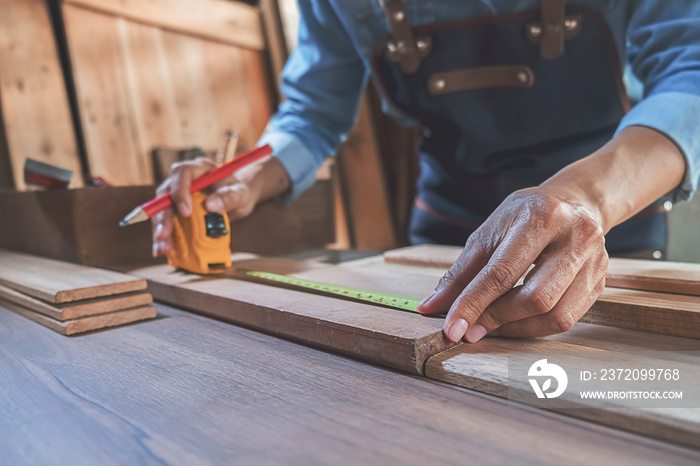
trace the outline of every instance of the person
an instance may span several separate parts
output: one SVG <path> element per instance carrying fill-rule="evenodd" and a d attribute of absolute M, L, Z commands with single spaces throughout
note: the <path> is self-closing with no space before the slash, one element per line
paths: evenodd
<path fill-rule="evenodd" d="M 385 111 L 406 124 L 421 124 L 425 137 L 419 148 L 421 172 L 409 230 L 413 243 L 461 244 L 463 252 L 418 309 L 424 313 L 447 313 L 443 329 L 450 340 L 476 342 L 489 333 L 510 337 L 543 336 L 568 330 L 589 308 L 604 289 L 609 254 L 664 249 L 667 235 L 663 202 L 688 200 L 697 187 L 700 174 L 700 2 L 689 0 L 581 0 L 567 6 L 563 0 L 485 0 L 466 2 L 447 0 L 300 0 L 299 41 L 283 71 L 282 87 L 285 98 L 259 142 L 272 145 L 274 156 L 240 171 L 209 196 L 206 205 L 210 211 L 229 211 L 233 219 L 247 216 L 259 201 L 275 196 L 290 203 L 314 182 L 316 169 L 335 150 L 353 124 L 361 94 L 371 76 L 381 94 Z M 191 210 L 188 188 L 192 179 L 212 168 L 212 162 L 201 160 L 176 165 L 160 192 L 171 191 L 179 212 L 187 216 Z M 171 247 L 170 211 L 155 219 L 154 254 L 165 254 Z M 623 82 L 623 69 L 628 88 L 642 87 L 641 101 L 632 106 Z M 522 286 L 514 286 L 534 263 Z"/>

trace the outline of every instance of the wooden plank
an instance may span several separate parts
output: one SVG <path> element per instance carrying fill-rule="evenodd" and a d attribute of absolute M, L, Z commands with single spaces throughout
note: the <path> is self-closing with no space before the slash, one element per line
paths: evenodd
<path fill-rule="evenodd" d="M 146 281 L 138 278 L 121 273 L 78 265 L 4 250 L 0 250 L 0 283 L 29 295 L 51 303 L 64 303 L 137 291 L 146 289 Z"/>
<path fill-rule="evenodd" d="M 70 303 L 56 304 L 50 304 L 17 291 L 0 284 L 0 298 L 24 307 L 31 311 L 37 312 L 58 321 L 66 321 L 94 315 L 109 313 L 147 305 L 154 301 L 150 293 L 136 292 L 102 298 L 84 300 Z"/>
<path fill-rule="evenodd" d="M 368 100 L 365 94 L 361 100 L 356 125 L 340 148 L 338 160 L 339 173 L 343 180 L 344 196 L 350 218 L 349 224 L 352 229 L 355 248 L 369 250 L 384 250 L 396 246 L 396 234 L 392 219 L 380 155 L 372 123 L 372 116 L 368 106 Z"/>
<path fill-rule="evenodd" d="M 426 376 L 463 387 L 506 398 L 508 393 L 508 353 L 522 351 L 554 351 L 558 352 L 595 351 L 594 348 L 538 339 L 523 341 L 489 338 L 477 344 L 457 346 L 429 359 L 426 364 Z M 577 395 L 565 392 L 560 398 L 576 409 L 567 409 L 563 411 L 568 415 L 674 442 L 700 449 L 700 409 L 674 408 L 636 409 L 627 408 L 608 400 L 605 408 L 591 408 L 581 402 Z M 631 360 L 648 360 L 646 367 L 659 367 L 653 358 L 634 356 L 620 356 L 620 358 L 627 357 Z M 682 370 L 691 366 L 683 362 L 673 362 Z M 693 373 L 689 370 L 684 373 Z"/>
<path fill-rule="evenodd" d="M 205 277 L 173 271 L 170 266 L 153 266 L 128 271 L 148 279 L 150 291 L 157 300 L 178 305 L 200 313 L 325 348 L 411 373 L 422 373 L 425 359 L 452 345 L 442 332 L 442 318 L 435 318 L 358 303 L 228 278 Z M 274 260 L 234 262 L 234 266 L 250 269 L 290 274 L 303 278 L 360 287 L 370 282 L 376 291 L 392 291 L 385 287 L 392 279 L 377 275 L 363 275 L 358 271 L 335 266 L 315 267 L 311 270 L 290 270 L 289 263 Z M 303 262 L 293 267 L 305 268 Z"/>
<path fill-rule="evenodd" d="M 157 311 L 154 306 L 145 306 L 103 314 L 89 316 L 73 320 L 61 321 L 53 319 L 41 313 L 35 312 L 15 303 L 8 302 L 0 299 L 0 303 L 6 308 L 15 312 L 60 334 L 68 336 L 106 328 L 119 326 L 156 317 Z"/>
<path fill-rule="evenodd" d="M 79 112 L 85 139 L 89 168 L 92 175 L 101 177 L 114 186 L 153 184 L 150 160 L 138 152 L 138 136 L 133 125 L 129 103 L 128 84 L 123 62 L 122 52 L 118 37 L 118 19 L 64 3 L 63 13 L 78 101 Z"/>
<path fill-rule="evenodd" d="M 273 74 L 277 78 L 275 83 L 278 83 L 280 77 L 284 66 L 289 56 L 289 52 L 284 33 L 280 9 L 279 0 L 260 0 L 260 7 L 269 57 Z M 278 101 L 282 101 L 284 97 L 278 84 L 274 86 L 277 93 Z"/>
<path fill-rule="evenodd" d="M 675 336 L 700 339 L 700 296 L 679 295 L 606 287 L 603 293 L 580 321 L 591 323 Z"/>
<path fill-rule="evenodd" d="M 63 0 L 64 3 L 123 17 L 138 22 L 193 36 L 226 43 L 259 51 L 265 49 L 260 13 L 256 8 L 241 3 L 221 0 L 202 0 L 185 2 L 176 0 L 121 0 L 117 2 L 110 0 Z"/>
<path fill-rule="evenodd" d="M 615 258 L 611 258 L 608 270 L 606 284 L 612 287 L 633 289 L 700 296 L 700 264 L 677 262 Z M 384 252 L 385 261 L 392 263 L 421 266 L 436 267 L 445 269 L 449 268 L 461 253 L 462 248 L 454 246 L 428 245 L 419 245 Z"/>
<path fill-rule="evenodd" d="M 511 407 L 501 400 L 405 375 L 160 305 L 161 319 L 77 338 L 64 338 L 0 307 L 0 392 L 0 430 L 0 451 L 8 464 L 142 464 L 157 460 L 169 464 L 225 464 L 233 461 L 249 464 L 280 463 L 294 465 L 347 463 L 360 464 L 458 464 L 467 458 L 477 464 L 521 463 L 534 464 L 698 464 L 698 452 L 551 413 Z"/>
<path fill-rule="evenodd" d="M 10 162 L 15 187 L 22 190 L 26 188 L 23 171 L 26 158 L 31 158 L 74 171 L 70 187 L 83 187 L 83 172 L 77 150 L 75 138 L 63 76 L 59 61 L 46 2 L 42 0 L 3 0 L 0 4 L 0 108 Z"/>
<path fill-rule="evenodd" d="M 383 256 L 385 261 L 389 263 L 449 269 L 456 260 L 464 248 L 453 246 L 431 245 L 418 245 L 386 251 Z"/>
<path fill-rule="evenodd" d="M 700 296 L 700 264 L 677 262 L 645 260 L 623 259 L 618 258 L 610 260 L 606 284 L 610 286 L 660 292 L 684 294 Z"/>

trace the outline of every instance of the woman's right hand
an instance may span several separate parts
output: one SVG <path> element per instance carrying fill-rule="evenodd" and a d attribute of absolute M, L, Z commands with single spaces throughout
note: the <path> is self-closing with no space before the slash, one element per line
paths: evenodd
<path fill-rule="evenodd" d="M 170 193 L 173 201 L 173 208 L 177 208 L 179 214 L 186 217 L 192 213 L 192 200 L 190 192 L 190 188 L 192 181 L 216 167 L 215 163 L 207 158 L 201 157 L 194 160 L 174 163 L 172 167 L 172 175 L 163 182 L 157 189 L 157 196 Z M 254 209 L 257 199 L 249 185 L 232 176 L 211 186 L 205 205 L 206 209 L 211 212 L 227 212 L 231 220 L 243 218 L 250 214 Z M 173 211 L 172 207 L 156 215 L 151 218 L 153 229 L 153 245 L 152 249 L 154 257 L 167 254 L 172 248 Z"/>

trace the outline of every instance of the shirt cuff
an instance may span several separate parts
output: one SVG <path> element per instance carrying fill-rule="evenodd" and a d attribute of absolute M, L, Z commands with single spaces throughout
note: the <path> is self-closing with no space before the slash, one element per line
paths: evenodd
<path fill-rule="evenodd" d="M 275 199 L 284 204 L 290 204 L 295 200 L 307 189 L 313 185 L 316 179 L 316 172 L 319 167 L 312 153 L 308 150 L 293 136 L 287 133 L 279 132 L 266 132 L 261 138 L 258 143 L 258 147 L 269 143 L 273 150 L 272 156 L 277 158 L 281 163 L 289 175 L 292 185 L 291 189 L 280 195 Z"/>
<path fill-rule="evenodd" d="M 655 94 L 643 100 L 633 108 L 622 120 L 617 130 L 616 135 L 623 129 L 630 126 L 644 126 L 659 131 L 675 143 L 682 153 L 686 161 L 686 172 L 683 180 L 677 189 L 670 193 L 671 199 L 675 202 L 689 200 L 697 189 L 700 175 L 700 97 L 693 94 L 668 92 Z"/>

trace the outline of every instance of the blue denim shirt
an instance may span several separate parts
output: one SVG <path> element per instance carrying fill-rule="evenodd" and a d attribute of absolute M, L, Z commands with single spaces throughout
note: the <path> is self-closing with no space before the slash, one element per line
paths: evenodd
<path fill-rule="evenodd" d="M 316 171 L 327 157 L 334 154 L 355 121 L 359 99 L 370 76 L 370 62 L 375 44 L 390 32 L 379 0 L 300 0 L 299 41 L 282 74 L 282 90 L 286 98 L 270 122 L 259 144 L 269 143 L 291 178 L 293 187 L 284 200 L 291 201 L 314 183 Z M 603 15 L 612 30 L 621 61 L 627 68 L 628 93 L 641 88 L 641 99 L 623 119 L 617 131 L 632 125 L 642 125 L 656 129 L 674 141 L 685 157 L 687 168 L 683 182 L 670 196 L 675 201 L 688 200 L 698 187 L 700 179 L 700 0 L 579 0 L 575 3 L 595 9 Z M 413 25 L 507 13 L 539 8 L 541 0 L 404 0 L 409 21 Z M 418 124 L 398 112 L 384 99 L 384 110 L 405 124 Z"/>

